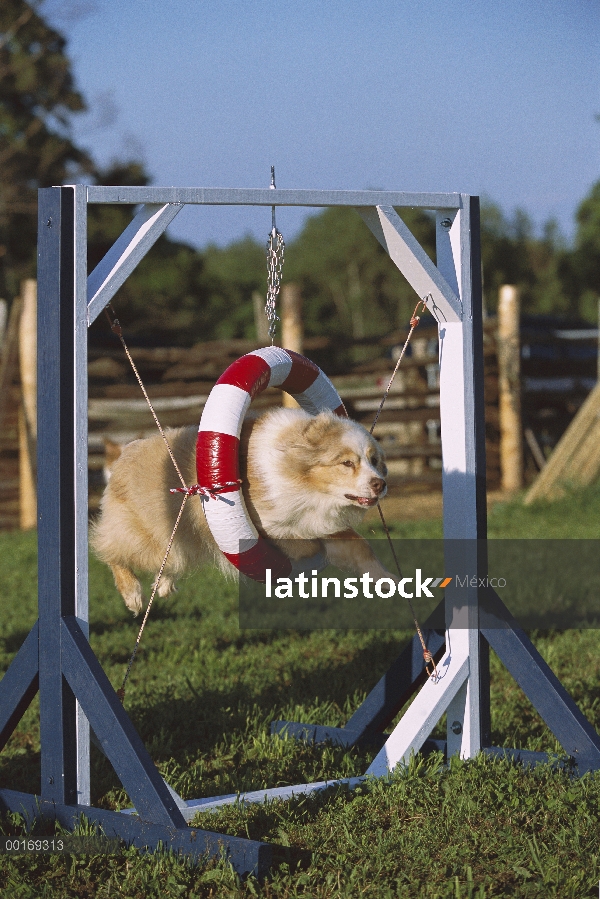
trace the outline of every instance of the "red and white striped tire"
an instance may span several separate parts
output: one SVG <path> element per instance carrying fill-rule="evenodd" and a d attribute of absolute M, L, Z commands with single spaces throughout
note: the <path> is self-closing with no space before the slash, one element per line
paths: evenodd
<path fill-rule="evenodd" d="M 286 556 L 259 536 L 248 514 L 239 482 L 239 440 L 243 420 L 253 398 L 269 386 L 278 387 L 292 395 L 303 409 L 314 415 L 323 410 L 330 410 L 342 417 L 347 417 L 346 410 L 336 389 L 319 367 L 305 357 L 292 351 L 273 346 L 259 349 L 236 360 L 217 381 L 208 398 L 201 417 L 196 448 L 196 459 L 198 484 L 215 494 L 216 499 L 204 499 L 203 505 L 208 525 L 221 552 L 240 572 L 257 581 L 265 582 L 265 569 L 271 569 L 272 577 L 289 577 L 295 568 Z"/>

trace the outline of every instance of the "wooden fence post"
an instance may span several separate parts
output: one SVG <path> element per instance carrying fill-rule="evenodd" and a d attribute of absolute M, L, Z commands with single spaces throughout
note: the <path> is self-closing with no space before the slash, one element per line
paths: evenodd
<path fill-rule="evenodd" d="M 8 318 L 8 305 L 6 299 L 0 299 L 0 350 L 3 346 L 7 328 Z"/>
<path fill-rule="evenodd" d="M 36 470 L 37 410 L 37 380 L 36 376 L 37 362 L 37 282 L 33 279 L 27 279 L 21 283 L 22 309 L 19 330 L 19 353 L 21 388 L 21 402 L 19 408 L 19 484 L 20 506 L 20 526 L 23 531 L 36 527 L 37 519 Z"/>
<path fill-rule="evenodd" d="M 598 300 L 598 318 L 597 322 L 598 330 L 598 345 L 597 366 L 597 381 L 600 382 L 600 297 Z"/>
<path fill-rule="evenodd" d="M 294 283 L 288 283 L 282 286 L 281 294 L 282 346 L 300 354 L 303 352 L 302 292 L 299 285 Z M 299 408 L 296 399 L 284 392 L 283 397 L 283 406 L 289 408 Z"/>
<path fill-rule="evenodd" d="M 4 428 L 4 422 L 11 386 L 18 361 L 18 336 L 22 302 L 20 297 L 16 297 L 12 302 L 8 325 L 2 349 L 2 357 L 0 365 L 0 429 Z"/>
<path fill-rule="evenodd" d="M 498 310 L 498 345 L 500 444 L 501 484 L 503 491 L 515 491 L 521 489 L 523 482 L 523 446 L 521 412 L 520 379 L 520 300 L 518 288 L 511 285 L 504 285 L 500 288 Z"/>

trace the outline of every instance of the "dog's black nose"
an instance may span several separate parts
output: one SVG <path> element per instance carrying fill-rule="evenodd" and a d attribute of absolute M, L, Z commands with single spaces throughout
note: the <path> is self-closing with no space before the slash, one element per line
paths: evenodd
<path fill-rule="evenodd" d="M 379 495 L 383 490 L 386 484 L 385 480 L 381 478 L 372 478 L 370 484 L 371 487 L 376 495 Z"/>

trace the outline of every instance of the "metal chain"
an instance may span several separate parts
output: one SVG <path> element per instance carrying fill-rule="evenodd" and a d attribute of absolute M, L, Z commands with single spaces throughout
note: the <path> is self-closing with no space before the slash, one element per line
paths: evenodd
<path fill-rule="evenodd" d="M 265 308 L 265 313 L 269 323 L 268 333 L 273 344 L 277 323 L 280 319 L 276 314 L 276 302 L 281 288 L 282 270 L 284 262 L 285 245 L 282 234 L 277 230 L 275 218 L 275 206 L 272 206 L 272 228 L 267 240 L 266 248 L 267 258 L 267 294 Z M 275 175 L 274 166 L 271 166 L 271 181 L 270 188 L 275 190 Z"/>
<path fill-rule="evenodd" d="M 277 323 L 280 319 L 276 314 L 276 302 L 280 291 L 282 271 L 284 259 L 285 244 L 281 233 L 275 228 L 270 234 L 266 244 L 267 258 L 267 271 L 268 275 L 265 311 L 269 324 L 268 331 L 272 345 L 276 331 Z"/>

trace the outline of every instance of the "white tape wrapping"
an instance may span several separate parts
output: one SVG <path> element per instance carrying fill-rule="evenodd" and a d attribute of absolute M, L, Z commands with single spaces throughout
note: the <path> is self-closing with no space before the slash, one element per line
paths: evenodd
<path fill-rule="evenodd" d="M 208 525 L 221 552 L 231 555 L 239 555 L 241 542 L 246 552 L 259 542 L 258 534 L 247 512 L 241 490 L 220 494 L 217 499 L 204 500 L 203 505 Z M 244 418 L 251 402 L 250 393 L 242 388 L 228 384 L 216 384 L 205 403 L 198 432 L 215 432 L 239 438 Z M 333 410 L 341 405 L 340 397 L 330 380 L 320 370 L 318 376 L 310 387 L 296 397 L 301 407 L 313 415 L 325 409 Z M 267 347 L 254 351 L 251 355 L 259 356 L 270 368 L 269 386 L 279 387 L 288 377 L 292 368 L 292 360 L 286 351 L 278 347 Z M 322 570 L 328 562 L 322 554 L 294 564 L 294 572 L 313 569 Z"/>
<path fill-rule="evenodd" d="M 250 393 L 236 386 L 227 384 L 217 384 L 213 388 L 206 402 L 200 421 L 199 431 L 208 431 L 227 434 L 239 438 L 244 417 L 251 402 Z"/>
<path fill-rule="evenodd" d="M 258 541 L 258 534 L 248 516 L 241 491 L 219 494 L 216 500 L 210 499 L 202 501 L 208 525 L 215 540 L 220 550 L 225 553 L 236 554 L 240 552 L 240 541 L 244 541 L 244 549 L 251 549 Z"/>
<path fill-rule="evenodd" d="M 315 381 L 301 394 L 296 395 L 296 400 L 303 409 L 313 415 L 321 411 L 328 409 L 333 410 L 340 406 L 342 402 L 336 389 L 324 373 L 320 371 Z"/>
<path fill-rule="evenodd" d="M 271 370 L 270 378 L 268 387 L 277 387 L 285 381 L 289 374 L 292 366 L 292 362 L 291 358 L 284 349 L 275 346 L 262 348 L 252 352 L 250 355 L 260 356 L 269 366 Z"/>

